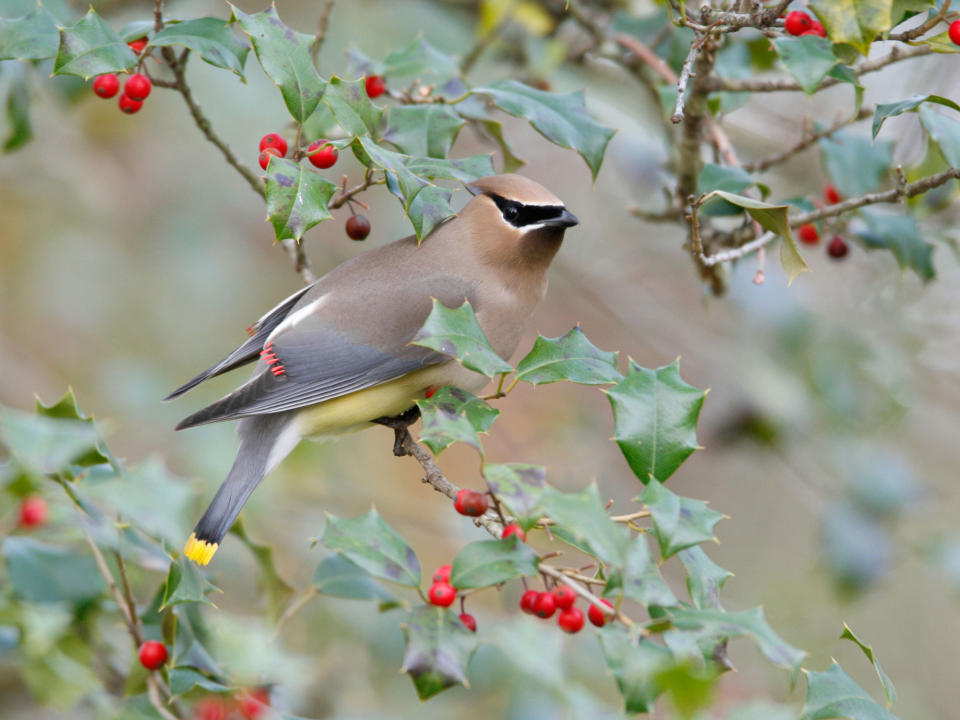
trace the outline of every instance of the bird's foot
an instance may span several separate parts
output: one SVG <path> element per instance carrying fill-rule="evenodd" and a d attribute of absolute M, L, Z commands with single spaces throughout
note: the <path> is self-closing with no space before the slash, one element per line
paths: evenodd
<path fill-rule="evenodd" d="M 394 456 L 403 456 L 409 454 L 404 446 L 409 435 L 408 429 L 420 416 L 419 407 L 415 406 L 397 416 L 376 418 L 372 422 L 392 428 L 395 434 L 393 452 Z"/>

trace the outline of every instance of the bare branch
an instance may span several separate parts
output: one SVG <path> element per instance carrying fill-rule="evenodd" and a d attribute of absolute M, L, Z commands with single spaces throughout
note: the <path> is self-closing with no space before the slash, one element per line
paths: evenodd
<path fill-rule="evenodd" d="M 314 66 L 317 66 L 319 53 L 326 36 L 333 8 L 336 0 L 326 0 L 318 18 L 318 29 L 314 37 L 310 50 L 312 59 Z"/>
<path fill-rule="evenodd" d="M 695 61 L 699 50 L 699 46 L 696 42 L 691 44 L 691 48 L 683 64 L 679 78 L 677 82 L 677 97 L 674 111 L 671 117 L 671 122 L 678 124 L 683 121 L 685 100 L 687 84 Z"/>

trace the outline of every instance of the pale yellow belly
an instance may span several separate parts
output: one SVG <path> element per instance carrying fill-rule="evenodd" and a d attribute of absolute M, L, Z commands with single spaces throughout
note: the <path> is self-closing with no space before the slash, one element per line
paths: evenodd
<path fill-rule="evenodd" d="M 476 392 L 489 382 L 484 376 L 467 370 L 455 362 L 446 364 L 428 367 L 392 381 L 305 408 L 297 414 L 297 428 L 301 436 L 318 439 L 327 436 L 352 432 L 368 427 L 373 419 L 398 415 L 413 405 L 415 400 L 424 398 L 427 387 L 453 385 Z"/>

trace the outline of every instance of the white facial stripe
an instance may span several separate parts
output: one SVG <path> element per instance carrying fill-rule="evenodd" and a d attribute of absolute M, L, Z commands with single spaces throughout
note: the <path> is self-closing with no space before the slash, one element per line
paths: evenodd
<path fill-rule="evenodd" d="M 265 342 L 269 342 L 274 339 L 277 335 L 293 328 L 300 322 L 317 310 L 326 299 L 326 294 L 320 297 L 289 315 L 270 333 Z"/>

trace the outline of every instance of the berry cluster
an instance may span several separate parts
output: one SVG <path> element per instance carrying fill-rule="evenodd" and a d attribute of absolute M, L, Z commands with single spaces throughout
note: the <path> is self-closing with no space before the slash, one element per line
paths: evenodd
<path fill-rule="evenodd" d="M 118 100 L 118 105 L 121 111 L 127 114 L 137 113 L 141 108 L 145 99 L 150 95 L 152 88 L 152 81 L 144 74 L 136 73 L 128 77 Z M 97 76 L 93 83 L 93 90 L 97 96 L 106 99 L 113 98 L 120 89 L 120 81 L 116 74 L 108 73 Z M 142 53 L 147 43 L 147 38 L 143 37 L 128 43 L 129 47 L 138 55 Z"/>
<path fill-rule="evenodd" d="M 523 612 L 536 616 L 542 619 L 548 619 L 558 612 L 557 621 L 558 626 L 567 633 L 573 634 L 578 632 L 584 627 L 584 613 L 575 605 L 577 594 L 570 585 L 560 584 L 551 591 L 528 590 L 521 596 L 520 607 Z M 587 610 L 587 617 L 595 627 L 603 627 L 608 619 L 608 614 L 592 603 Z M 613 608 L 613 604 L 603 598 L 602 602 L 609 607 Z"/>
<path fill-rule="evenodd" d="M 239 717 L 249 720 L 256 720 L 263 717 L 264 711 L 269 705 L 269 692 L 263 688 L 259 688 L 245 691 L 232 698 L 215 695 L 211 695 L 203 698 L 196 703 L 193 710 L 193 720 L 226 720 Z"/>
<path fill-rule="evenodd" d="M 431 604 L 441 607 L 448 607 L 453 604 L 457 596 L 457 591 L 450 583 L 450 577 L 452 569 L 452 565 L 443 565 L 436 570 L 433 576 L 433 583 L 428 593 L 428 598 Z M 460 621 L 472 632 L 476 632 L 477 628 L 476 619 L 468 613 L 462 612 L 459 616 Z"/>
<path fill-rule="evenodd" d="M 806 12 L 800 11 L 792 11 L 786 15 L 785 22 L 785 28 L 788 33 L 795 36 L 815 35 L 826 39 L 826 32 L 824 26 L 817 20 L 810 17 Z"/>
<path fill-rule="evenodd" d="M 826 248 L 828 255 L 835 260 L 841 260 L 849 253 L 848 243 L 839 235 L 835 235 Z M 820 241 L 820 234 L 817 226 L 812 223 L 808 223 L 798 227 L 797 234 L 802 243 L 814 245 Z M 829 183 L 824 186 L 824 199 L 829 206 L 841 202 L 842 198 L 834 185 Z"/>

